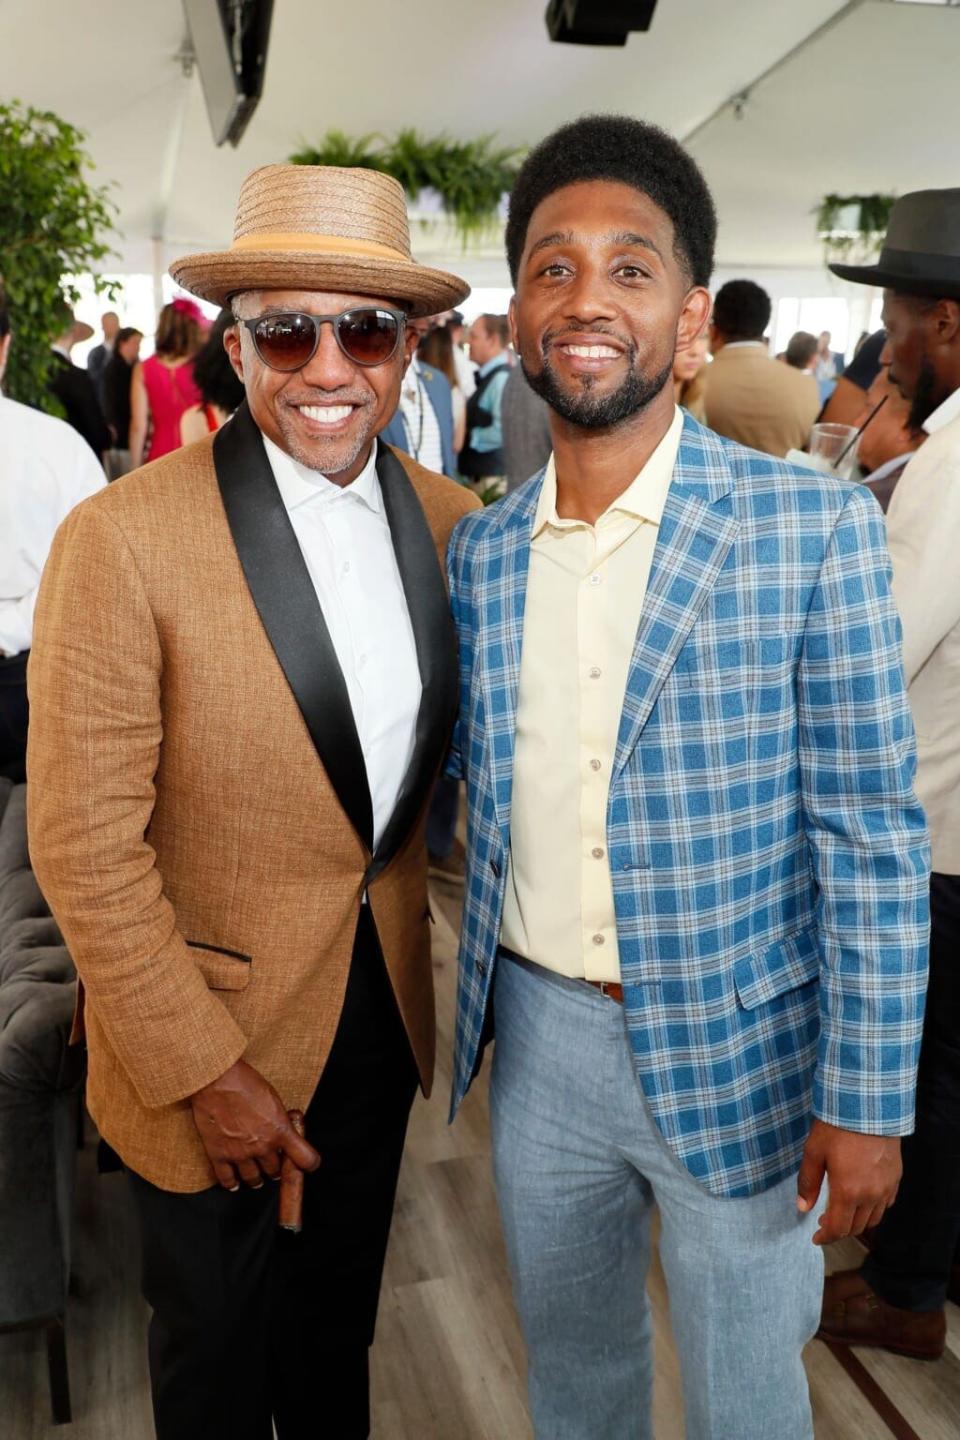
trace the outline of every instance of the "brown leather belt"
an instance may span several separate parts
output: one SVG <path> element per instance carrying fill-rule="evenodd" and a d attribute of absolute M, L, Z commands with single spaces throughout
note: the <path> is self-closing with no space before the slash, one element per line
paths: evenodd
<path fill-rule="evenodd" d="M 621 983 L 617 982 L 596 981 L 586 980 L 585 982 L 593 988 L 599 991 L 602 995 L 615 1001 L 620 1004 L 624 1003 L 623 987 Z"/>

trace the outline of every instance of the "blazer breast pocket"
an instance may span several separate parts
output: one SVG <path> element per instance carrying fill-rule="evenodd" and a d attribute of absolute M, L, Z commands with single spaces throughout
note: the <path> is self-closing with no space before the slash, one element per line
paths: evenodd
<path fill-rule="evenodd" d="M 681 654 L 678 664 L 681 689 L 686 692 L 686 705 L 695 711 L 698 707 L 706 719 L 731 721 L 741 718 L 779 711 L 782 707 L 784 685 L 791 680 L 792 670 L 790 641 L 786 635 L 771 635 L 762 637 L 721 639 L 697 646 L 687 646 Z"/>
<path fill-rule="evenodd" d="M 193 940 L 187 940 L 186 944 L 190 948 L 192 958 L 203 975 L 209 988 L 217 990 L 239 991 L 246 988 L 250 980 L 252 962 L 251 957 L 240 952 Z"/>

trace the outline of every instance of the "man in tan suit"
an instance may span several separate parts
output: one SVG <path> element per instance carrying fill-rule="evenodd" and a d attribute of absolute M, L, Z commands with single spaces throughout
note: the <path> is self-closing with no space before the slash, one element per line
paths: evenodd
<path fill-rule="evenodd" d="M 716 294 L 710 331 L 710 346 L 714 358 L 705 376 L 705 412 L 707 425 L 722 435 L 775 456 L 784 457 L 791 448 L 804 449 L 820 409 L 819 391 L 814 377 L 771 359 L 763 337 L 771 317 L 771 302 L 765 290 L 747 279 L 727 282 Z"/>
<path fill-rule="evenodd" d="M 57 536 L 41 588 L 30 673 L 30 839 L 34 867 L 77 964 L 89 1058 L 88 1107 L 127 1168 L 142 1223 L 154 1406 L 159 1440 L 264 1440 L 320 1433 L 351 1440 L 369 1432 L 367 1362 L 403 1138 L 417 1080 L 428 1093 L 435 1054 L 424 831 L 427 801 L 450 735 L 457 700 L 456 649 L 441 566 L 449 533 L 473 497 L 375 439 L 397 406 L 401 377 L 415 342 L 406 319 L 446 309 L 468 293 L 463 281 L 412 261 L 401 186 L 369 171 L 270 165 L 246 179 L 231 250 L 184 258 L 171 273 L 198 296 L 232 308 L 237 321 L 224 340 L 247 399 L 221 432 L 128 476 L 73 512 Z M 306 1171 L 302 1234 L 277 1230 L 276 1180 L 283 1162 Z M 305 1140 L 290 1125 L 290 1109 L 306 1111 Z"/>

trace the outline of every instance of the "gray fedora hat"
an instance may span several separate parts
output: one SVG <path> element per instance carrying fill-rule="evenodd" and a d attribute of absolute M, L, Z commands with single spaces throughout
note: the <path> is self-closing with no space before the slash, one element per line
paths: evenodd
<path fill-rule="evenodd" d="M 904 292 L 941 298 L 960 298 L 960 188 L 914 191 L 897 200 L 892 210 L 887 233 L 878 262 L 871 266 L 830 264 L 829 269 L 842 279 Z"/>

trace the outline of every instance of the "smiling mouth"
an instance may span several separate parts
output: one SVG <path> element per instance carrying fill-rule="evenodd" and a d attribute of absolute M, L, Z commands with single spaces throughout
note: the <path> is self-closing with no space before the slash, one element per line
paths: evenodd
<path fill-rule="evenodd" d="M 575 358 L 594 360 L 611 359 L 618 359 L 621 353 L 619 349 L 605 344 L 580 344 L 569 342 L 556 346 L 564 353 Z"/>
<path fill-rule="evenodd" d="M 299 405 L 295 407 L 299 414 L 309 421 L 322 426 L 335 427 L 348 419 L 358 407 L 352 404 L 333 404 L 329 405 Z"/>

